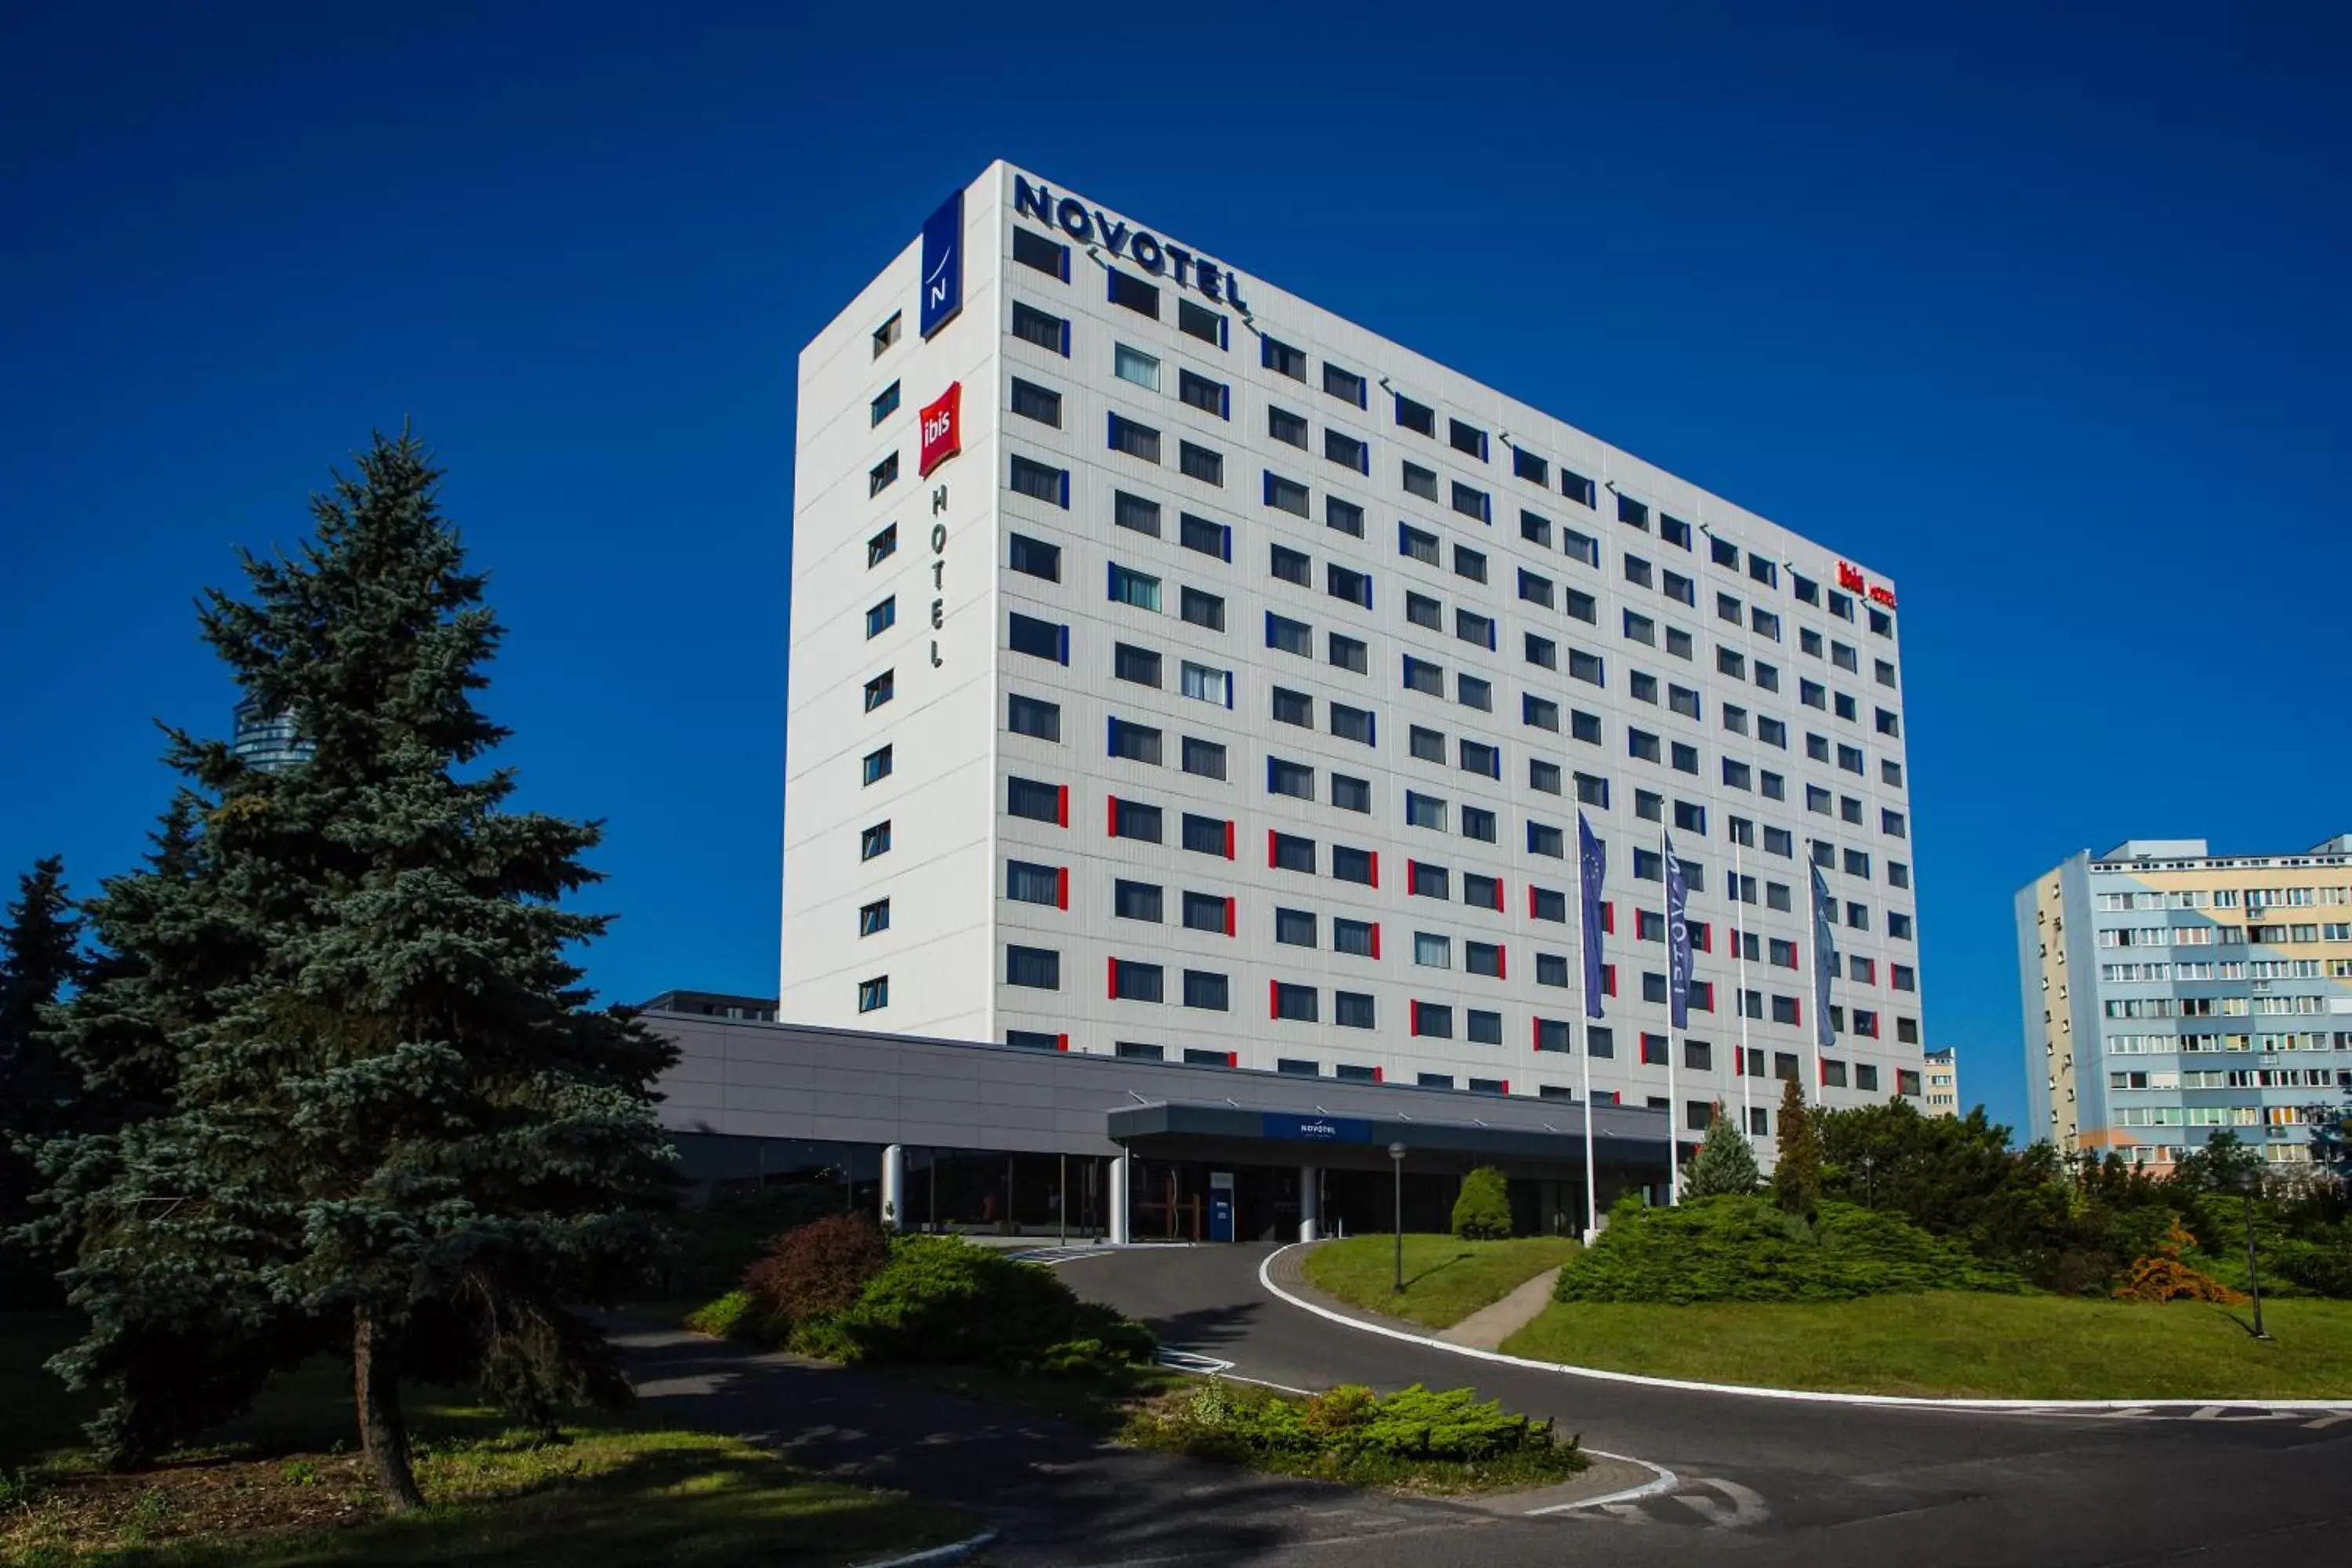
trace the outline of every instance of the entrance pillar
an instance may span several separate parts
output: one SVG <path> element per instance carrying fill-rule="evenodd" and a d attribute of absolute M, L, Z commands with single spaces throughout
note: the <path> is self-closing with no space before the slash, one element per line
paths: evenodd
<path fill-rule="evenodd" d="M 906 1163 L 904 1146 L 894 1143 L 886 1146 L 882 1152 L 880 1181 L 882 1227 L 887 1231 L 897 1231 L 904 1226 Z"/>
<path fill-rule="evenodd" d="M 1130 1240 L 1129 1190 L 1130 1186 L 1130 1155 L 1123 1149 L 1110 1163 L 1108 1205 L 1109 1243 L 1116 1246 L 1127 1245 Z"/>
<path fill-rule="evenodd" d="M 1304 1244 L 1319 1240 L 1320 1211 L 1320 1168 L 1313 1165 L 1305 1165 L 1300 1168 L 1300 1218 L 1297 1239 Z"/>

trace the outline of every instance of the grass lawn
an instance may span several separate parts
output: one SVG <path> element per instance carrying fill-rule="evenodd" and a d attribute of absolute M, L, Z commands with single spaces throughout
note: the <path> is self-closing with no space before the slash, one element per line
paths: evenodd
<path fill-rule="evenodd" d="M 1579 1243 L 1567 1237 L 1530 1237 L 1496 1241 L 1464 1241 L 1449 1236 L 1409 1233 L 1403 1238 L 1404 1293 L 1393 1293 L 1394 1238 L 1389 1236 L 1360 1236 L 1324 1243 L 1308 1253 L 1303 1265 L 1307 1278 L 1318 1288 L 1345 1301 L 1436 1328 L 1450 1327 L 1538 1274 L 1562 1264 L 1578 1250 Z"/>
<path fill-rule="evenodd" d="M 431 1507 L 415 1517 L 384 1520 L 355 1448 L 346 1371 L 322 1363 L 277 1383 L 249 1415 L 220 1433 L 216 1443 L 133 1476 L 100 1474 L 70 1447 L 88 1411 L 37 1368 L 72 1332 L 64 1320 L 0 1317 L 0 1388 L 9 1456 L 0 1467 L 0 1562 L 47 1564 L 389 1564 L 432 1561 L 588 1568 L 594 1564 L 775 1563 L 844 1565 L 962 1538 L 976 1529 L 967 1515 L 897 1494 L 818 1479 L 741 1440 L 660 1426 L 632 1412 L 591 1415 L 566 1429 L 570 1441 L 548 1447 L 446 1391 L 407 1387 L 419 1481 Z"/>
<path fill-rule="evenodd" d="M 1507 1353 L 1606 1369 L 1701 1381 L 1905 1395 L 2120 1399 L 2352 1398 L 2352 1302 L 2294 1299 L 2264 1303 L 2270 1342 L 2254 1342 L 2239 1324 L 2246 1310 L 2191 1303 L 2149 1306 L 2062 1297 L 1932 1292 L 1817 1303 L 1662 1305 L 1557 1302 L 1502 1346 Z"/>

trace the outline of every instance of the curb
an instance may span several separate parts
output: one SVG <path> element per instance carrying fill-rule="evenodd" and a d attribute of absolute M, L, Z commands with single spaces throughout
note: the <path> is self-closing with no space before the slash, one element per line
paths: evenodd
<path fill-rule="evenodd" d="M 1362 1321 L 1306 1300 L 1274 1283 L 1269 1271 L 1274 1259 L 1303 1244 L 1291 1242 L 1263 1259 L 1257 1275 L 1262 1288 L 1287 1304 L 1359 1331 L 1508 1366 L 1644 1387 L 1805 1403 L 1979 1413 L 2103 1412 L 2220 1408 L 2292 1412 L 2337 1412 L 2352 1409 L 2352 1400 L 2177 1399 L 2110 1400 L 1948 1398 L 1857 1394 L 1709 1383 L 1639 1374 L 1535 1360 L 1473 1348 Z"/>
<path fill-rule="evenodd" d="M 987 1530 L 961 1541 L 901 1556 L 858 1564 L 858 1568 L 933 1568 L 937 1565 L 963 1563 L 1000 1539 L 998 1531 Z"/>
<path fill-rule="evenodd" d="M 1634 1501 L 1673 1491 L 1680 1486 L 1679 1477 L 1664 1467 L 1637 1458 L 1587 1448 L 1585 1452 L 1601 1458 L 1636 1465 L 1654 1472 L 1654 1479 L 1642 1485 L 1589 1499 L 1528 1510 L 1526 1517 L 1539 1517 L 1619 1503 Z"/>

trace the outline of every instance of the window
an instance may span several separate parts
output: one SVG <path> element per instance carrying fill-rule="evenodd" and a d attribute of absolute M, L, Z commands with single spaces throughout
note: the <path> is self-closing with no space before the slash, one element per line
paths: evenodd
<path fill-rule="evenodd" d="M 1578 649 L 1570 648 L 1568 672 L 1571 678 L 1598 686 L 1605 684 L 1604 662 L 1597 656 Z"/>
<path fill-rule="evenodd" d="M 1463 771 L 1498 779 L 1501 775 L 1499 749 L 1490 744 L 1464 739 L 1457 742 L 1459 765 Z"/>
<path fill-rule="evenodd" d="M 1523 448 L 1513 447 L 1513 476 L 1548 488 L 1549 481 L 1549 465 L 1548 460 Z"/>
<path fill-rule="evenodd" d="M 1005 983 L 1012 985 L 1053 990 L 1059 990 L 1059 952 L 1053 950 L 1009 944 L 1006 950 Z"/>
<path fill-rule="evenodd" d="M 1433 471 L 1407 460 L 1402 464 L 1402 485 L 1407 492 L 1419 498 L 1433 501 L 1437 499 L 1437 474 Z"/>
<path fill-rule="evenodd" d="M 898 526 L 894 523 L 886 527 L 868 539 L 866 549 L 866 567 L 871 569 L 896 552 L 898 541 Z"/>
<path fill-rule="evenodd" d="M 1015 261 L 1066 282 L 1069 277 L 1069 256 L 1068 247 L 1034 230 L 1016 228 L 1013 236 L 1013 255 Z"/>
<path fill-rule="evenodd" d="M 1455 512 L 1486 522 L 1491 522 L 1491 499 L 1488 493 L 1456 480 L 1450 484 L 1450 505 Z"/>
<path fill-rule="evenodd" d="M 1329 803 L 1336 808 L 1369 815 L 1371 810 L 1371 788 L 1370 781 L 1335 773 L 1330 775 Z"/>
<path fill-rule="evenodd" d="M 901 331 L 902 313 L 895 312 L 872 332 L 872 355 L 876 358 L 898 342 Z"/>
<path fill-rule="evenodd" d="M 888 852 L 892 842 L 891 823 L 887 820 L 862 829 L 860 840 L 860 861 L 870 860 Z"/>
<path fill-rule="evenodd" d="M 1363 640 L 1331 632 L 1328 636 L 1328 662 L 1334 667 L 1360 674 L 1367 674 L 1369 670 L 1369 645 Z"/>
<path fill-rule="evenodd" d="M 1327 394 L 1361 408 L 1367 405 L 1367 382 L 1363 375 L 1344 369 L 1327 361 L 1323 368 L 1323 389 Z"/>
<path fill-rule="evenodd" d="M 1157 320 L 1160 314 L 1160 288 L 1113 268 L 1108 271 L 1108 300 L 1112 303 Z"/>
<path fill-rule="evenodd" d="M 1580 804 L 1607 808 L 1610 801 L 1609 781 L 1605 778 L 1579 772 L 1574 776 L 1576 797 Z"/>
<path fill-rule="evenodd" d="M 1132 761 L 1153 766 L 1160 766 L 1162 754 L 1162 733 L 1160 730 L 1113 717 L 1108 720 L 1108 754 L 1114 758 Z"/>
<path fill-rule="evenodd" d="M 1627 734 L 1629 754 L 1640 760 L 1654 763 L 1663 761 L 1660 740 L 1657 736 L 1649 732 L 1629 728 Z"/>
<path fill-rule="evenodd" d="M 1266 647 L 1311 658 L 1313 655 L 1313 630 L 1307 623 L 1297 621 L 1268 612 L 1266 616 Z"/>
<path fill-rule="evenodd" d="M 1016 454 L 1010 458 L 1010 487 L 1016 492 L 1057 507 L 1066 508 L 1068 503 L 1068 472 Z"/>
<path fill-rule="evenodd" d="M 1213 486 L 1223 486 L 1223 456 L 1218 452 L 1188 440 L 1180 442 L 1180 471 L 1186 477 Z"/>
<path fill-rule="evenodd" d="M 1457 675 L 1457 700 L 1462 705 L 1481 711 L 1492 711 L 1492 685 L 1490 681 L 1462 673 Z"/>
<path fill-rule="evenodd" d="M 1317 868 L 1318 851 L 1314 840 L 1299 836 L 1274 832 L 1269 834 L 1269 864 L 1272 868 L 1314 873 Z"/>
<path fill-rule="evenodd" d="M 1057 704 L 1018 694 L 1009 694 L 1007 726 L 1013 732 L 1055 742 L 1059 742 L 1059 710 Z"/>
<path fill-rule="evenodd" d="M 870 785 L 890 775 L 893 770 L 892 746 L 887 744 L 863 757 L 861 764 L 862 784 Z"/>
<path fill-rule="evenodd" d="M 1013 303 L 1012 325 L 1013 335 L 1036 346 L 1066 357 L 1069 352 L 1069 326 L 1066 321 L 1017 300 Z"/>
<path fill-rule="evenodd" d="M 1007 643 L 1010 650 L 1056 663 L 1066 664 L 1068 660 L 1068 634 L 1066 626 L 1016 612 L 1009 613 Z"/>
<path fill-rule="evenodd" d="M 887 1007 L 888 999 L 888 978 L 887 975 L 862 981 L 857 984 L 856 1010 L 861 1014 Z M 897 320 L 894 316 L 893 326 Z"/>
<path fill-rule="evenodd" d="M 1182 847 L 1187 851 L 1218 856 L 1230 859 L 1234 858 L 1233 826 L 1230 821 L 1187 813 L 1181 817 Z"/>
<path fill-rule="evenodd" d="M 1465 872 L 1463 880 L 1463 901 L 1473 906 L 1501 911 L 1503 906 L 1501 880 L 1495 877 Z"/>
<path fill-rule="evenodd" d="M 1328 704 L 1330 731 L 1335 737 L 1367 745 L 1374 745 L 1374 716 L 1370 710 L 1359 709 L 1334 701 Z"/>
<path fill-rule="evenodd" d="M 1412 1036 L 1437 1038 L 1450 1038 L 1454 1036 L 1453 1011 L 1450 1006 L 1413 1001 L 1410 1005 L 1410 1031 Z"/>
<path fill-rule="evenodd" d="M 1286 761 L 1270 755 L 1267 760 L 1267 789 L 1269 793 L 1309 800 L 1315 799 L 1314 771 L 1309 765 Z"/>
<path fill-rule="evenodd" d="M 1328 527 L 1360 539 L 1365 536 L 1364 510 L 1357 504 L 1326 494 L 1326 520 Z"/>
<path fill-rule="evenodd" d="M 1056 583 L 1060 581 L 1060 547 L 1014 531 L 1009 535 L 1008 564 L 1013 571 Z"/>
<path fill-rule="evenodd" d="M 892 700 L 895 695 L 895 671 L 885 671 L 866 682 L 864 689 L 864 710 L 869 712 Z"/>
<path fill-rule="evenodd" d="M 1899 838 L 1906 836 L 1906 824 L 1904 813 L 1888 808 L 1881 808 L 1881 829 L 1884 834 Z"/>
<path fill-rule="evenodd" d="M 1109 964 L 1109 989 L 1112 998 L 1158 1004 L 1163 1001 L 1164 971 L 1161 965 L 1113 959 Z"/>
<path fill-rule="evenodd" d="M 899 460 L 898 452 L 893 451 L 869 470 L 869 498 L 895 481 L 898 473 Z"/>
<path fill-rule="evenodd" d="M 1181 748 L 1181 768 L 1185 773 L 1223 781 L 1227 777 L 1226 746 L 1196 737 L 1183 737 Z"/>
<path fill-rule="evenodd" d="M 1328 459 L 1360 473 L 1369 473 L 1370 445 L 1361 439 L 1327 426 L 1324 440 L 1324 455 Z"/>
<path fill-rule="evenodd" d="M 1277 943 L 1312 948 L 1318 946 L 1317 918 L 1311 911 L 1277 908 L 1276 911 L 1275 940 Z"/>
<path fill-rule="evenodd" d="M 1187 660 L 1181 663 L 1180 672 L 1180 689 L 1183 697 L 1230 709 L 1232 703 L 1232 672 Z"/>
<path fill-rule="evenodd" d="M 1493 650 L 1496 645 L 1496 626 L 1493 617 L 1458 606 L 1455 611 L 1454 632 L 1457 638 Z"/>
<path fill-rule="evenodd" d="M 1271 690 L 1271 712 L 1275 721 L 1309 728 L 1313 726 L 1313 700 L 1308 694 L 1277 687 Z"/>
<path fill-rule="evenodd" d="M 1539 637 L 1531 632 L 1525 634 L 1525 658 L 1528 662 L 1547 669 L 1558 669 L 1558 645 L 1551 639 Z"/>
<path fill-rule="evenodd" d="M 1292 1021 L 1315 1022 L 1318 1017 L 1318 993 L 1314 986 L 1274 981 L 1272 984 L 1271 1012 L 1275 1018 Z"/>
<path fill-rule="evenodd" d="M 1333 923 L 1334 951 L 1342 954 L 1378 959 L 1378 929 L 1376 923 L 1335 917 Z"/>
<path fill-rule="evenodd" d="M 1446 759 L 1444 737 L 1442 732 L 1421 726 L 1412 726 L 1409 730 L 1409 752 L 1414 759 L 1444 765 Z"/>
<path fill-rule="evenodd" d="M 1049 907 L 1062 907 L 1065 903 L 1066 879 L 1060 867 L 1008 859 L 1006 866 L 1005 898 L 1011 900 Z"/>
<path fill-rule="evenodd" d="M 1011 410 L 1013 414 L 1058 428 L 1061 425 L 1061 396 L 1058 392 L 1016 377 L 1011 381 Z"/>
<path fill-rule="evenodd" d="M 1435 416 L 1434 410 L 1399 393 L 1395 398 L 1395 423 L 1423 436 L 1435 437 Z"/>
<path fill-rule="evenodd" d="M 1185 1007 L 1223 1012 L 1229 1010 L 1229 977 L 1220 973 L 1188 970 L 1183 973 L 1182 1004 Z"/>
<path fill-rule="evenodd" d="M 1265 505 L 1304 518 L 1310 515 L 1310 500 L 1307 486 L 1265 469 L 1264 476 L 1264 500 Z"/>
<path fill-rule="evenodd" d="M 1158 501 L 1124 491 L 1114 491 L 1114 525 L 1156 538 L 1161 534 L 1161 506 Z"/>
<path fill-rule="evenodd" d="M 1308 585 L 1311 580 L 1311 561 L 1305 552 L 1276 543 L 1270 545 L 1270 572 L 1276 578 L 1303 586 Z"/>
<path fill-rule="evenodd" d="M 894 381 L 870 402 L 870 426 L 877 426 L 900 405 L 900 383 Z"/>
<path fill-rule="evenodd" d="M 1066 795 L 1062 786 L 1016 776 L 1008 776 L 1006 811 L 1012 816 L 1063 826 L 1066 825 Z M 887 824 L 883 824 L 885 847 L 887 847 Z"/>
<path fill-rule="evenodd" d="M 1155 464 L 1160 460 L 1160 432 L 1114 412 L 1108 415 L 1108 446 L 1110 449 Z"/>
<path fill-rule="evenodd" d="M 1227 346 L 1227 321 L 1224 316 L 1192 300 L 1180 299 L 1178 319 L 1179 331 L 1210 343 L 1222 350 Z"/>
<path fill-rule="evenodd" d="M 1662 513 L 1660 519 L 1660 535 L 1663 540 L 1686 551 L 1691 550 L 1693 538 L 1691 526 L 1687 521 Z"/>
<path fill-rule="evenodd" d="M 1406 597 L 1406 612 L 1409 622 L 1434 631 L 1443 631 L 1442 605 L 1439 601 L 1427 595 L 1408 592 Z"/>
<path fill-rule="evenodd" d="M 1188 513 L 1180 515 L 1179 542 L 1184 548 L 1222 560 L 1231 560 L 1231 529 L 1226 525 Z"/>
<path fill-rule="evenodd" d="M 1155 843 L 1162 842 L 1162 810 L 1156 805 L 1112 797 L 1110 803 L 1110 837 Z"/>
<path fill-rule="evenodd" d="M 1570 731 L 1571 738 L 1580 742 L 1597 745 L 1602 744 L 1602 724 L 1599 716 L 1580 710 L 1571 710 L 1570 716 Z"/>
<path fill-rule="evenodd" d="M 1578 531 L 1563 527 L 1561 532 L 1561 547 L 1568 555 L 1597 569 L 1601 564 L 1600 544 L 1597 540 Z"/>
<path fill-rule="evenodd" d="M 1261 365 L 1281 374 L 1304 382 L 1307 378 L 1307 356 L 1303 351 L 1268 336 L 1262 336 Z"/>
<path fill-rule="evenodd" d="M 866 614 L 866 637 L 869 639 L 893 626 L 896 619 L 895 595 L 870 607 Z"/>
<path fill-rule="evenodd" d="M 1183 621 L 1218 632 L 1225 630 L 1224 602 L 1222 597 L 1192 586 L 1184 586 L 1180 595 L 1180 613 Z"/>
<path fill-rule="evenodd" d="M 1620 521 L 1645 531 L 1649 529 L 1649 511 L 1647 506 L 1622 493 L 1617 496 L 1617 515 Z"/>
<path fill-rule="evenodd" d="M 1114 1041 L 1115 1055 L 1119 1058 L 1155 1061 L 1165 1060 L 1164 1048 L 1161 1045 L 1128 1041 Z"/>
<path fill-rule="evenodd" d="M 1111 562 L 1108 567 L 1108 595 L 1110 600 L 1156 613 L 1160 610 L 1160 583 L 1159 578 Z"/>
<path fill-rule="evenodd" d="M 1439 564 L 1438 542 L 1435 535 L 1400 522 L 1400 553 L 1433 566 Z"/>
<path fill-rule="evenodd" d="M 1628 609 L 1622 613 L 1622 634 L 1627 639 L 1651 646 L 1655 646 L 1655 624 L 1650 617 Z"/>
<path fill-rule="evenodd" d="M 1523 722 L 1530 726 L 1556 733 L 1560 728 L 1560 711 L 1559 703 L 1549 699 L 1540 698 L 1532 693 L 1523 693 Z"/>
<path fill-rule="evenodd" d="M 1190 406 L 1221 418 L 1230 417 L 1230 388 L 1225 384 L 1187 369 L 1180 369 L 1178 391 L 1180 401 Z"/>
<path fill-rule="evenodd" d="M 1335 844 L 1333 851 L 1331 875 L 1337 879 L 1367 886 L 1377 886 L 1377 857 L 1375 852 Z"/>
<path fill-rule="evenodd" d="M 1146 388 L 1156 393 L 1160 389 L 1160 362 L 1156 357 L 1124 343 L 1119 343 L 1115 346 L 1114 372 L 1118 377 Z"/>
<path fill-rule="evenodd" d="M 1410 895 L 1450 900 L 1450 872 L 1446 868 L 1409 861 L 1408 891 Z"/>
<path fill-rule="evenodd" d="M 862 938 L 887 931 L 890 923 L 890 905 L 887 897 L 862 906 L 859 911 L 858 935 Z"/>

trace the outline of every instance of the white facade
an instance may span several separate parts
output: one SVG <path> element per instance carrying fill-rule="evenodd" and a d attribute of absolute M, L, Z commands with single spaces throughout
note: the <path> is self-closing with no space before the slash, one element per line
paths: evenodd
<path fill-rule="evenodd" d="M 1920 1093 L 1920 1009 L 1894 590 L 1880 575 L 1384 339 L 1001 162 L 962 193 L 962 311 L 925 342 L 917 331 L 920 245 L 909 245 L 801 355 L 780 1017 L 795 1022 L 1192 1058 L 1563 1098 L 1585 1069 L 1575 849 L 1579 802 L 1607 847 L 1612 981 L 1591 1081 L 1628 1104 L 1666 1103 L 1668 1068 L 1643 1060 L 1643 1036 L 1665 1034 L 1664 942 L 1649 938 L 1664 894 L 1649 858 L 1665 828 L 1692 873 L 1696 979 L 1713 994 L 1673 1044 L 1680 1125 L 1696 1131 L 1712 1102 L 1776 1104 L 1776 1072 L 1814 1053 L 1807 855 L 1822 853 L 1838 914 L 1837 1043 L 1822 1053 L 1830 1104 Z M 954 383 L 961 387 L 961 452 L 921 479 L 917 412 Z M 1734 927 L 1753 938 L 1748 1044 L 1764 1076 L 1740 1079 Z M 1112 834 L 1118 802 L 1160 810 L 1160 842 Z M 1157 731 L 1159 763 L 1111 754 L 1115 723 Z M 1050 786 L 1050 820 L 1009 812 L 1014 779 Z M 1015 700 L 1055 712 L 1058 740 L 1013 731 Z M 1276 835 L 1312 842 L 1313 872 L 1278 868 Z M 1377 956 L 1336 949 L 1339 921 L 1371 926 Z M 1278 910 L 1313 916 L 1312 947 L 1277 941 Z M 1213 850 L 1185 847 L 1187 814 L 1219 825 Z M 1013 568 L 1036 545 L 1059 552 L 1054 577 Z M 1054 988 L 1007 983 L 1053 953 Z M 861 910 L 887 899 L 887 927 L 862 936 Z M 1111 297 L 1149 284 L 1156 317 Z M 1737 822 L 1740 865 L 1754 902 L 1731 899 Z M 867 784 L 863 760 L 888 746 L 890 773 Z M 868 544 L 895 523 L 894 552 Z"/>

